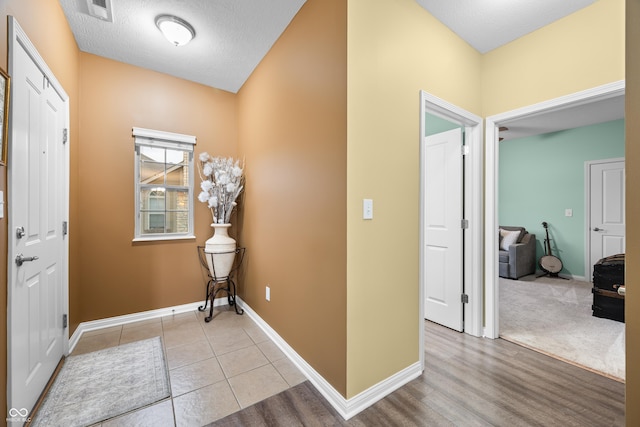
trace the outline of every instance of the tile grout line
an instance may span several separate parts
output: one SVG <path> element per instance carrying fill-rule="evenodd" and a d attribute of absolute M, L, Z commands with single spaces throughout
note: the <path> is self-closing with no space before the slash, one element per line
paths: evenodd
<path fill-rule="evenodd" d="M 170 374 L 171 370 L 168 364 L 168 356 L 165 361 L 166 365 L 169 384 L 170 395 L 172 416 L 173 418 L 173 423 L 174 427 L 176 427 L 178 422 L 175 407 L 174 400 L 174 396 L 171 381 L 171 376 Z M 161 317 L 160 324 L 161 328 L 163 348 L 164 348 L 165 356 L 167 356 L 168 351 L 168 348 L 166 348 L 165 335 L 165 322 L 163 322 Z"/>
<path fill-rule="evenodd" d="M 124 344 L 123 339 L 129 340 L 137 336 L 134 330 L 141 329 L 140 336 L 152 333 L 161 337 L 165 355 L 171 404 L 171 414 L 174 426 L 178 425 L 178 410 L 175 399 L 220 383 L 224 380 L 232 394 L 239 410 L 247 408 L 241 404 L 239 397 L 244 393 L 243 389 L 235 390 L 230 381 L 237 377 L 266 367 L 270 365 L 270 369 L 275 372 L 287 389 L 294 387 L 274 364 L 282 359 L 278 354 L 274 355 L 269 346 L 273 342 L 269 338 L 257 333 L 252 321 L 250 325 L 244 320 L 228 322 L 229 318 L 222 312 L 221 324 L 215 327 L 206 325 L 199 311 L 193 310 L 177 318 L 172 315 L 160 317 L 157 324 L 152 322 L 126 328 L 120 324 L 118 331 L 118 337 L 115 345 L 119 346 Z M 174 396 L 172 387 L 171 372 L 214 358 L 224 377 L 210 384 L 199 386 L 191 390 L 184 392 L 178 396 Z M 252 347 L 257 347 L 257 353 L 264 357 L 264 362 L 259 366 L 255 366 L 243 372 L 237 373 L 229 377 L 220 360 L 221 357 L 237 351 L 250 349 Z M 207 348 L 212 352 L 210 357 L 183 365 L 169 368 L 168 352 L 174 348 L 201 342 L 201 338 L 207 341 Z M 217 328 L 224 333 L 220 334 L 223 341 L 226 328 L 234 338 L 243 333 L 248 339 L 248 345 L 218 354 L 216 353 L 214 342 Z M 195 333 L 203 336 L 194 341 L 177 345 L 169 349 L 165 340 L 167 332 L 175 328 L 185 328 L 185 334 Z M 229 348 L 233 347 L 233 340 L 229 337 Z M 194 321 L 199 324 L 201 328 L 196 328 L 192 325 Z M 178 332 L 175 336 L 180 337 L 184 333 Z M 147 326 L 151 331 L 142 331 Z M 159 324 L 159 330 L 154 330 L 155 326 Z M 275 357 L 274 361 L 270 358 L 269 354 Z"/>

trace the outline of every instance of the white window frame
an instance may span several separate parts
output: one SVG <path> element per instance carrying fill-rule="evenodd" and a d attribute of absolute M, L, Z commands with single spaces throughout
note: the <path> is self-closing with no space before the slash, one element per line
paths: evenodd
<path fill-rule="evenodd" d="M 193 193 L 194 177 L 194 162 L 193 157 L 194 147 L 196 143 L 196 137 L 194 136 L 148 129 L 133 127 L 134 146 L 135 178 L 135 219 L 134 242 L 141 241 L 176 240 L 191 239 L 195 239 L 194 230 L 194 197 Z M 141 234 L 141 214 L 140 210 L 141 206 L 140 163 L 140 146 L 154 147 L 178 150 L 182 150 L 189 153 L 189 164 L 188 193 L 189 209 L 188 232 L 184 233 L 168 233 L 146 234 Z M 161 185 L 157 187 L 165 187 Z"/>

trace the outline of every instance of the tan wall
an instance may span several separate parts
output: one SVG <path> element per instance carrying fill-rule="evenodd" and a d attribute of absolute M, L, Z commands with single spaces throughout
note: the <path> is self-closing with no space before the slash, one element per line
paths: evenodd
<path fill-rule="evenodd" d="M 483 116 L 489 116 L 605 84 L 624 79 L 624 0 L 599 0 L 591 5 L 528 35 L 484 55 L 482 61 L 482 88 Z"/>
<path fill-rule="evenodd" d="M 7 15 L 14 16 L 65 90 L 70 98 L 70 150 L 71 172 L 70 199 L 70 220 L 74 221 L 77 216 L 76 204 L 77 190 L 74 169 L 77 164 L 78 104 L 78 70 L 79 52 L 60 6 L 58 2 L 44 2 L 37 0 L 5 0 L 0 2 L 0 67 L 8 72 L 7 43 Z M 3 285 L 0 294 L 0 356 L 0 366 L 6 366 L 6 329 L 6 321 L 7 235 L 7 214 L 9 205 L 5 204 L 5 218 L 0 220 L 0 281 Z M 79 306 L 77 281 L 70 284 L 70 331 L 74 330 L 79 322 L 78 318 Z M 3 368 L 0 372 L 0 413 L 6 413 L 6 372 Z M 77 270 L 73 261 L 77 259 L 77 247 L 72 240 L 69 245 L 71 262 L 69 274 L 72 281 L 77 277 Z M 0 166 L 0 190 L 4 191 L 7 202 L 6 171 L 5 166 Z"/>
<path fill-rule="evenodd" d="M 197 139 L 195 154 L 203 151 L 222 156 L 235 156 L 237 152 L 237 128 L 236 95 L 166 75 L 88 54 L 81 53 L 80 147 L 78 165 L 78 214 L 81 221 L 69 224 L 80 251 L 78 259 L 81 311 L 81 320 L 85 321 L 194 302 L 202 299 L 204 286 L 195 245 L 202 244 L 212 233 L 210 211 L 200 202 L 195 202 L 195 232 L 198 240 L 132 243 L 134 232 L 134 172 L 132 126 L 195 135 Z M 196 188 L 200 184 L 196 176 Z"/>
<path fill-rule="evenodd" d="M 640 312 L 635 308 L 640 306 L 640 289 L 634 284 L 639 282 L 640 274 L 640 217 L 640 188 L 636 183 L 640 182 L 640 166 L 634 165 L 640 162 L 640 123 L 638 119 L 640 112 L 640 56 L 636 53 L 640 52 L 640 0 L 626 0 L 626 104 L 625 109 L 626 119 L 625 123 L 626 145 L 626 218 L 628 219 L 626 233 L 626 274 L 625 283 L 629 283 L 628 292 L 625 298 L 626 344 L 626 427 L 640 426 L 640 366 L 636 362 L 640 360 Z"/>
<path fill-rule="evenodd" d="M 197 135 L 196 152 L 246 156 L 248 188 L 236 231 L 241 242 L 249 248 L 242 295 L 291 345 L 343 395 L 351 397 L 418 360 L 418 90 L 423 89 L 474 113 L 493 114 L 624 78 L 622 54 L 620 50 L 622 0 L 602 0 L 545 30 L 486 55 L 484 59 L 411 0 L 350 0 L 347 7 L 344 0 L 310 0 L 237 96 L 79 52 L 57 2 L 7 0 L 0 3 L 0 64 L 6 70 L 6 15 L 14 14 L 69 94 L 71 111 L 71 214 L 70 301 L 71 331 L 82 321 L 196 301 L 202 295 L 194 242 L 133 244 L 133 144 L 130 133 L 132 125 Z M 629 363 L 627 377 L 627 426 L 640 424 L 640 410 L 631 404 L 639 400 L 638 368 Z M 628 308 L 636 305 L 633 291 L 627 297 L 627 360 L 638 360 L 638 317 Z M 629 222 L 628 279 L 637 277 L 638 224 Z M 633 25 L 627 25 L 629 52 L 638 51 L 638 0 L 626 0 Z M 196 203 L 196 233 L 200 244 L 210 235 L 208 209 Z M 627 163 L 631 166 L 640 156 L 632 143 L 640 130 L 627 119 Z M 0 220 L 0 276 L 6 278 L 7 217 Z M 627 117 L 636 111 L 638 83 L 628 79 Z M 0 365 L 6 361 L 6 308 L 0 314 Z M 361 198 L 374 198 L 375 220 L 361 221 Z M 628 185 L 628 218 L 638 217 L 637 190 Z M 0 412 L 5 405 L 6 372 L 0 371 Z M 0 165 L 0 190 L 6 191 L 6 169 Z M 638 75 L 637 61 L 627 63 L 629 76 Z M 264 302 L 264 285 L 272 288 L 272 302 Z M 6 286 L 0 294 L 0 306 L 6 307 Z M 628 182 L 635 182 L 633 167 L 628 168 Z M 406 249 L 391 252 L 386 244 Z"/>
<path fill-rule="evenodd" d="M 346 2 L 342 0 L 308 0 L 284 33 L 239 92 L 240 154 L 246 158 L 247 182 L 243 213 L 244 217 L 241 239 L 248 248 L 242 296 L 304 359 L 342 394 L 346 391 L 346 84 Z M 271 289 L 271 302 L 265 301 L 265 288 L 268 284 Z"/>
<path fill-rule="evenodd" d="M 412 0 L 350 0 L 348 10 L 348 62 L 347 239 L 347 284 L 347 398 L 352 397 L 419 360 L 419 140 L 419 91 L 424 90 L 476 114 L 480 114 L 480 55 Z M 368 221 L 362 220 L 362 198 L 373 198 L 375 219 Z"/>

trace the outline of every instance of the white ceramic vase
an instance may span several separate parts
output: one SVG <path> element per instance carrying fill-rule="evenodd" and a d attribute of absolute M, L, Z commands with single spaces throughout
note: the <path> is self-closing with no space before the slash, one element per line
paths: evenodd
<path fill-rule="evenodd" d="M 228 230 L 232 224 L 215 224 L 211 224 L 214 230 L 213 236 L 205 242 L 205 250 L 208 266 L 211 276 L 216 279 L 225 278 L 229 275 L 234 263 L 236 246 L 236 241 L 228 235 Z"/>

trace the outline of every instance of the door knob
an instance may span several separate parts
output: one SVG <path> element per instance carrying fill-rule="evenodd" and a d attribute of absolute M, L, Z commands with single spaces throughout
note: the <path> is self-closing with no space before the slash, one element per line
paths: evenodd
<path fill-rule="evenodd" d="M 23 266 L 21 265 L 25 262 L 30 262 L 39 259 L 39 257 L 38 256 L 28 257 L 24 257 L 22 254 L 18 254 L 15 259 L 15 262 L 17 266 Z"/>
<path fill-rule="evenodd" d="M 603 229 L 601 229 L 597 227 L 596 227 L 592 230 L 595 231 L 606 231 Z"/>

